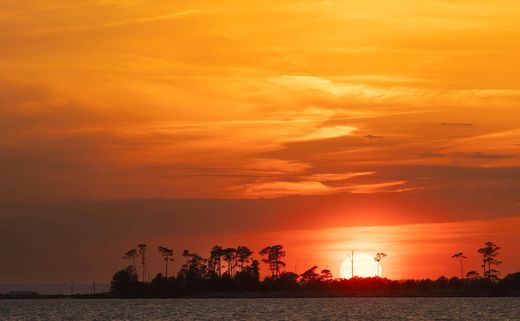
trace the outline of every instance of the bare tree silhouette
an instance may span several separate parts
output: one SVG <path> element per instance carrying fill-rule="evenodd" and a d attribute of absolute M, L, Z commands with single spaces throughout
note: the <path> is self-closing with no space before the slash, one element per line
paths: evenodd
<path fill-rule="evenodd" d="M 159 246 L 158 249 L 162 256 L 164 261 L 165 261 L 165 277 L 168 278 L 168 265 L 169 261 L 174 261 L 173 257 L 172 259 L 173 254 L 173 250 L 166 247 Z"/>
<path fill-rule="evenodd" d="M 146 280 L 146 255 L 145 257 L 147 245 L 143 243 L 142 243 L 138 245 L 139 253 L 140 258 L 141 256 L 142 275 L 142 282 L 145 282 Z"/>
<path fill-rule="evenodd" d="M 454 258 L 458 260 L 460 264 L 461 275 L 461 279 L 465 278 L 464 277 L 463 260 L 467 258 L 463 253 L 464 252 L 460 252 L 452 255 L 452 258 Z"/>
<path fill-rule="evenodd" d="M 283 249 L 283 245 L 275 245 L 266 247 L 258 253 L 264 257 L 262 260 L 265 263 L 269 265 L 269 269 L 273 278 L 279 277 L 281 273 L 280 272 L 281 268 L 285 267 L 286 265 L 281 259 L 285 257 L 286 253 Z"/>
<path fill-rule="evenodd" d="M 377 262 L 377 276 L 380 277 L 380 263 L 383 258 L 387 256 L 387 254 L 380 252 L 379 254 L 378 252 L 374 258 L 374 261 Z"/>

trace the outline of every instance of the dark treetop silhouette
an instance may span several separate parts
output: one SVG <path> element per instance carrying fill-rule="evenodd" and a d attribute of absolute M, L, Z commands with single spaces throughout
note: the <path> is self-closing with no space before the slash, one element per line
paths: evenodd
<path fill-rule="evenodd" d="M 497 259 L 499 252 L 498 252 L 501 248 L 491 241 L 486 242 L 484 247 L 479 249 L 478 251 L 482 256 L 482 260 L 483 264 L 482 265 L 484 277 L 488 279 L 497 279 L 499 274 L 498 270 L 494 269 L 493 266 L 499 266 L 502 262 Z"/>
<path fill-rule="evenodd" d="M 464 271 L 463 264 L 463 260 L 467 258 L 463 253 L 464 252 L 460 252 L 453 255 L 452 254 L 452 258 L 454 258 L 458 260 L 460 264 L 461 276 L 461 278 L 464 278 Z"/>
<path fill-rule="evenodd" d="M 125 254 L 124 258 L 130 260 L 132 264 L 116 273 L 112 279 L 110 295 L 116 297 L 170 297 L 193 296 L 373 296 L 465 296 L 520 295 L 520 272 L 511 274 L 500 280 L 498 270 L 494 269 L 501 262 L 497 259 L 499 247 L 491 242 L 487 242 L 484 247 L 478 250 L 482 257 L 484 272 L 483 278 L 475 271 L 469 271 L 464 279 L 463 275 L 462 260 L 466 258 L 462 252 L 452 255 L 461 263 L 461 277 L 446 278 L 442 276 L 436 280 L 427 279 L 394 281 L 377 276 L 366 278 L 354 277 L 350 279 L 334 279 L 330 270 L 324 269 L 318 274 L 318 266 L 314 266 L 299 274 L 283 270 L 286 265 L 283 261 L 286 253 L 282 245 L 267 246 L 259 252 L 270 273 L 261 281 L 260 276 L 260 262 L 253 258 L 253 252 L 245 246 L 234 248 L 212 247 L 208 259 L 187 250 L 183 251 L 184 262 L 176 276 L 168 276 L 168 262 L 172 260 L 173 250 L 162 246 L 158 248 L 165 262 L 165 274 L 159 273 L 150 282 L 146 282 L 146 262 L 145 258 L 146 244 L 139 244 L 138 250 L 132 249 Z M 380 264 L 386 253 L 376 253 L 374 260 Z M 135 258 L 141 258 L 141 274 L 136 269 Z M 139 274 L 143 275 L 139 281 Z"/>

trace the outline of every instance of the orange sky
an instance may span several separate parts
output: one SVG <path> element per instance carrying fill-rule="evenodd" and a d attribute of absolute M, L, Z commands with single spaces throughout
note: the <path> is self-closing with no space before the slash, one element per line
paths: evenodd
<path fill-rule="evenodd" d="M 466 271 L 476 270 L 481 273 L 480 255 L 476 252 L 487 240 L 492 239 L 502 246 L 501 256 L 503 263 L 500 269 L 505 274 L 520 270 L 520 263 L 515 256 L 518 243 L 518 231 L 520 227 L 520 217 L 491 221 L 471 221 L 446 223 L 412 224 L 388 226 L 370 226 L 333 228 L 310 230 L 298 230 L 262 233 L 248 233 L 188 238 L 181 241 L 186 246 L 196 243 L 203 243 L 197 250 L 203 254 L 216 238 L 227 246 L 238 244 L 245 239 L 256 250 L 260 250 L 265 244 L 265 240 L 276 240 L 287 247 L 287 270 L 301 273 L 316 263 L 320 269 L 329 267 L 335 277 L 340 277 L 340 265 L 351 249 L 355 249 L 355 275 L 374 276 L 377 270 L 373 257 L 380 251 L 389 255 L 382 260 L 383 276 L 396 279 L 409 278 L 437 278 L 442 275 L 449 276 L 460 276 L 460 267 L 458 262 L 450 256 L 463 250 L 468 258 L 464 262 Z M 168 239 L 154 239 L 155 244 L 169 243 L 173 241 Z M 367 263 L 361 256 L 369 257 Z M 350 262 L 347 266 L 350 278 Z"/>
<path fill-rule="evenodd" d="M 54 248 L 56 258 L 73 254 L 62 254 L 70 230 L 86 222 L 94 231 L 84 237 L 84 248 L 106 245 L 114 256 L 111 265 L 119 264 L 117 251 L 141 241 L 176 238 L 160 228 L 162 221 L 175 232 L 185 226 L 182 237 L 196 237 L 200 218 L 218 228 L 204 227 L 204 236 L 248 234 L 242 243 L 255 242 L 254 232 L 266 237 L 275 231 L 305 231 L 305 237 L 321 243 L 334 228 L 354 234 L 353 226 L 395 226 L 385 230 L 389 239 L 376 244 L 388 252 L 409 228 L 401 224 L 457 224 L 463 230 L 490 225 L 502 231 L 502 218 L 520 216 L 520 61 L 520 4 L 513 0 L 459 0 L 319 1 L 315 0 L 258 2 L 198 0 L 193 1 L 119 0 L 68 1 L 60 0 L 3 0 L 0 9 L 0 107 L 0 244 L 14 244 L 10 266 L 0 266 L 0 281 L 25 280 L 23 250 L 38 255 L 40 243 Z M 132 227 L 133 234 L 120 233 L 116 225 L 124 219 L 134 222 L 151 221 L 140 230 Z M 398 252 L 404 262 L 423 250 L 432 255 L 442 247 L 424 243 L 424 248 Z M 129 218 L 122 214 L 132 199 L 151 199 Z M 424 259 L 414 276 L 435 274 L 434 259 Z M 504 239 L 504 254 L 516 252 L 520 236 Z M 411 272 L 392 264 L 389 256 L 386 271 L 395 278 Z M 330 248 L 319 248 L 330 253 L 352 245 L 330 240 Z M 35 220 L 57 233 L 51 238 L 42 227 L 22 228 Z M 510 270 L 520 263 L 519 259 L 511 257 Z M 193 248 L 207 246 L 204 242 L 194 241 Z M 63 270 L 47 278 L 59 280 Z M 175 199 L 177 203 L 162 203 L 159 199 Z M 369 249 L 368 240 L 355 246 Z M 331 253 L 328 265 L 337 264 Z M 218 222 L 223 215 L 231 224 Z M 441 249 L 449 252 L 458 250 L 447 246 Z M 66 216 L 72 206 L 75 215 Z M 80 273 L 66 278 L 82 278 Z M 34 236 L 43 235 L 41 243 Z"/>

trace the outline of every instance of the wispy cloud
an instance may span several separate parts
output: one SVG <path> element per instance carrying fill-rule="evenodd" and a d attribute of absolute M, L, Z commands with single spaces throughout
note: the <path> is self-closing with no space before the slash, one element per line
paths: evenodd
<path fill-rule="evenodd" d="M 283 85 L 302 88 L 318 90 L 328 93 L 334 96 L 356 96 L 364 98 L 375 98 L 380 99 L 385 97 L 400 96 L 409 94 L 418 90 L 409 88 L 397 88 L 385 89 L 367 85 L 364 83 L 352 83 L 336 81 L 333 81 L 329 79 L 307 75 L 296 76 L 286 75 L 282 75 L 274 79 L 275 82 Z"/>
<path fill-rule="evenodd" d="M 244 198 L 277 198 L 298 195 L 302 196 L 307 195 L 323 195 L 347 192 L 357 194 L 369 194 L 387 192 L 405 192 L 415 190 L 417 188 L 404 188 L 392 189 L 407 183 L 406 181 L 399 181 L 368 184 L 347 184 L 339 186 L 328 186 L 323 182 L 310 180 L 308 181 L 278 181 L 262 182 L 262 181 L 231 189 L 241 191 L 240 195 Z"/>
<path fill-rule="evenodd" d="M 0 85 L 2 148 L 3 170 L 13 178 L 29 173 L 21 164 L 37 169 L 43 183 L 55 187 L 56 195 L 73 195 L 78 198 L 101 194 L 99 186 L 107 186 L 107 197 L 152 195 L 234 197 L 227 189 L 236 186 L 261 186 L 286 193 L 335 193 L 339 191 L 402 190 L 409 188 L 439 186 L 439 175 L 419 175 L 410 166 L 505 167 L 517 168 L 519 135 L 515 118 L 520 97 L 517 73 L 509 73 L 515 61 L 518 4 L 508 0 L 506 6 L 456 4 L 456 15 L 448 4 L 429 4 L 398 6 L 386 5 L 374 11 L 375 0 L 364 3 L 309 1 L 304 7 L 285 0 L 269 6 L 253 3 L 203 1 L 194 3 L 134 0 L 101 0 L 88 3 L 24 0 L 12 2 L 9 14 L 1 19 L 0 40 L 10 45 L 3 48 L 0 60 L 3 77 L 21 86 Z M 127 178 L 132 171 L 144 173 L 139 186 L 122 181 L 116 173 L 125 172 Z M 403 181 L 420 183 L 381 188 L 357 186 Z M 309 27 L 304 33 L 294 29 L 295 21 L 306 21 Z M 110 168 L 84 177 L 85 163 L 91 169 Z M 493 29 L 471 30 L 491 23 L 497 23 Z M 41 170 L 42 164 L 52 164 L 52 170 Z M 29 34 L 57 36 L 26 38 Z M 500 13 L 501 19 L 489 15 Z M 342 28 L 347 22 L 353 28 Z"/>
<path fill-rule="evenodd" d="M 365 135 L 364 138 L 371 140 L 379 140 L 384 138 L 384 136 L 378 135 L 368 134 L 370 135 Z"/>
<path fill-rule="evenodd" d="M 418 154 L 422 157 L 445 157 L 458 158 L 456 157 L 473 159 L 490 160 L 499 160 L 504 159 L 515 158 L 516 156 L 512 154 L 500 154 L 496 153 L 476 152 L 457 152 L 449 153 L 429 152 Z"/>
<path fill-rule="evenodd" d="M 350 172 L 348 173 L 318 173 L 305 176 L 293 176 L 291 180 L 261 179 L 254 182 L 243 185 L 236 186 L 230 189 L 242 197 L 247 198 L 276 198 L 297 195 L 323 195 L 341 193 L 343 192 L 369 194 L 383 192 L 399 192 L 408 191 L 405 189 L 391 189 L 394 187 L 408 183 L 405 181 L 401 181 L 370 183 L 354 183 L 349 181 L 355 178 L 375 175 L 375 172 Z"/>
<path fill-rule="evenodd" d="M 11 35 L 28 36 L 42 36 L 56 34 L 68 34 L 78 32 L 92 31 L 111 28 L 144 24 L 169 20 L 179 19 L 183 17 L 201 13 L 204 11 L 197 9 L 196 9 L 182 11 L 169 13 L 169 14 L 124 20 L 92 25 L 76 25 L 64 27 L 53 27 L 36 29 L 27 31 L 15 32 Z"/>
<path fill-rule="evenodd" d="M 305 135 L 293 140 L 296 141 L 304 141 L 315 140 L 328 139 L 345 136 L 352 134 L 357 128 L 350 126 L 333 126 L 331 127 L 322 127 L 315 130 Z"/>
<path fill-rule="evenodd" d="M 148 17 L 141 18 L 130 20 L 125 20 L 116 22 L 108 23 L 100 27 L 103 28 L 114 27 L 126 25 L 132 25 L 152 22 L 166 20 L 176 19 L 180 17 L 197 14 L 204 11 L 197 9 L 189 10 L 171 13 L 170 14 Z"/>
<path fill-rule="evenodd" d="M 451 104 L 463 102 L 466 104 L 481 104 L 480 99 L 487 99 L 489 103 L 502 103 L 506 102 L 510 99 L 520 99 L 520 90 L 514 89 L 493 89 L 489 88 L 479 89 L 457 89 L 431 88 L 425 88 L 416 83 L 405 86 L 384 86 L 368 80 L 361 82 L 351 82 L 340 79 L 331 79 L 309 75 L 281 75 L 273 79 L 273 82 L 282 85 L 293 88 L 299 88 L 303 90 L 314 90 L 323 92 L 336 97 L 347 97 L 351 99 L 362 101 L 369 101 L 373 103 L 396 103 L 410 105 L 420 103 L 424 105 L 434 104 L 443 102 Z M 450 123 L 444 123 L 449 127 Z"/>
<path fill-rule="evenodd" d="M 456 123 L 444 122 L 440 124 L 442 125 L 440 126 L 451 127 L 470 127 L 474 125 L 471 123 Z"/>
<path fill-rule="evenodd" d="M 374 172 L 351 172 L 349 173 L 317 174 L 313 174 L 308 176 L 304 176 L 304 180 L 307 181 L 328 182 L 333 181 L 339 181 L 351 179 L 357 177 L 377 174 Z"/>

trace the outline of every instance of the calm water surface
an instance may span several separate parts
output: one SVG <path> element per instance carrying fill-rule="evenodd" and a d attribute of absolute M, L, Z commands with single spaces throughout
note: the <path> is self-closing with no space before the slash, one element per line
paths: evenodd
<path fill-rule="evenodd" d="M 115 320 L 138 320 L 142 321 L 163 320 L 415 320 L 520 320 L 520 298 L 332 298 L 304 298 L 300 299 L 163 299 L 109 300 L 75 300 L 71 299 L 51 300 L 0 300 L 0 321 L 36 320 Z"/>

